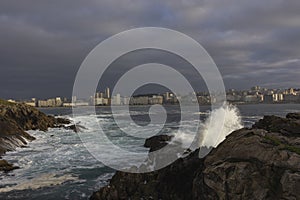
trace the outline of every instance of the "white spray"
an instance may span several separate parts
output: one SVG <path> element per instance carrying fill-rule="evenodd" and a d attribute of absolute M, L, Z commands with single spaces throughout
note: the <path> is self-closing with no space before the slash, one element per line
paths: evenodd
<path fill-rule="evenodd" d="M 215 110 L 211 111 L 211 112 L 203 125 L 203 127 L 200 131 L 199 136 L 199 147 L 215 147 L 219 145 L 226 137 L 228 135 L 232 132 L 243 127 L 242 124 L 240 115 L 238 109 L 234 106 L 227 103 L 223 103 L 225 104 L 221 107 Z"/>

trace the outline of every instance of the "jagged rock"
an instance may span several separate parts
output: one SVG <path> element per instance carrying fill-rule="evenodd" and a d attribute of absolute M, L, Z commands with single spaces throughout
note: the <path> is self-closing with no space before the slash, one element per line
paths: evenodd
<path fill-rule="evenodd" d="M 145 142 L 144 147 L 149 148 L 149 152 L 155 151 L 160 149 L 167 145 L 168 143 L 174 136 L 164 135 L 157 135 L 152 137 L 151 137 L 145 140 Z"/>
<path fill-rule="evenodd" d="M 49 127 L 50 128 L 53 128 L 60 124 L 69 124 L 70 122 L 68 119 L 56 118 L 52 116 L 48 116 L 35 108 L 24 104 L 15 103 L 17 104 L 0 104 L 0 116 L 8 118 L 14 121 L 24 130 L 36 130 L 47 131 Z"/>
<path fill-rule="evenodd" d="M 300 120 L 300 113 L 288 113 L 286 116 L 286 118 L 292 119 L 296 119 Z"/>
<path fill-rule="evenodd" d="M 9 171 L 16 169 L 17 169 L 20 167 L 14 166 L 6 161 L 7 160 L 0 160 L 0 171 L 8 172 Z"/>
<path fill-rule="evenodd" d="M 296 116 L 291 113 L 288 118 L 283 118 L 272 116 L 266 116 L 249 129 L 244 128 L 233 132 L 216 148 L 211 151 L 205 158 L 199 159 L 198 154 L 198 150 L 193 152 L 186 157 L 181 158 L 166 168 L 154 172 L 143 174 L 133 174 L 122 172 L 117 172 L 111 180 L 108 186 L 102 188 L 91 196 L 92 200 L 102 199 L 106 200 L 123 199 L 200 199 L 293 199 L 300 199 L 300 138 L 299 134 L 300 124 Z"/>
<path fill-rule="evenodd" d="M 25 146 L 27 143 L 27 141 L 31 141 L 35 139 L 35 138 L 31 136 L 22 129 L 15 121 L 5 117 L 0 116 L 0 155 L 2 155 L 7 151 L 12 151 L 19 147 Z"/>
<path fill-rule="evenodd" d="M 82 130 L 80 129 L 85 129 L 85 127 L 77 124 L 76 125 L 74 124 L 69 126 L 64 126 L 64 128 L 71 130 L 72 130 L 76 133 L 80 132 Z"/>
<path fill-rule="evenodd" d="M 46 131 L 50 128 L 53 128 L 64 124 L 68 124 L 71 122 L 68 119 L 56 118 L 52 116 L 48 116 L 35 108 L 24 104 L 14 103 L 10 103 L 4 100 L 0 100 L 0 156 L 4 154 L 5 152 L 14 150 L 18 147 L 23 147 L 30 141 L 36 139 L 24 131 L 29 130 L 37 130 Z M 3 166 L 6 166 L 6 168 L 0 168 L 0 170 L 13 169 L 13 166 L 9 167 L 3 160 L 2 162 Z"/>
<path fill-rule="evenodd" d="M 291 135 L 291 136 L 296 134 L 297 135 L 299 136 L 300 134 L 300 130 L 299 128 L 300 124 L 300 120 L 296 120 L 293 118 L 283 118 L 276 116 L 266 116 L 253 125 L 253 128 L 259 128 L 264 129 L 270 132 L 278 132 L 283 134 L 287 136 Z M 294 113 L 292 114 L 288 114 L 289 117 L 294 116 L 296 116 L 296 114 Z"/>
<path fill-rule="evenodd" d="M 266 199 L 289 198 L 283 192 L 283 186 L 281 183 L 284 178 L 284 173 L 294 172 L 296 177 L 300 176 L 300 157 L 296 150 L 300 148 L 300 138 L 285 137 L 277 133 L 271 133 L 261 129 L 242 129 L 232 133 L 228 138 L 215 149 L 205 158 L 203 176 L 200 180 L 196 178 L 195 183 L 199 182 L 200 187 L 208 187 L 213 190 L 216 195 L 221 199 Z M 208 196 L 212 193 L 204 190 L 200 195 L 201 199 L 213 199 Z M 287 184 L 292 186 L 300 183 L 296 181 L 292 181 Z M 295 191 L 292 195 L 300 197 L 300 193 Z"/>
<path fill-rule="evenodd" d="M 192 153 L 185 159 L 180 158 L 172 164 L 166 168 L 164 168 L 154 172 L 143 174 L 134 174 L 122 172 L 116 172 L 116 173 L 111 180 L 109 186 L 100 189 L 100 191 L 96 192 L 91 196 L 91 200 L 103 199 L 112 200 L 124 200 L 130 199 L 134 200 L 147 199 L 169 199 L 175 200 L 186 199 L 188 200 L 192 198 L 192 190 L 193 184 L 191 180 L 196 174 L 198 169 L 202 169 L 203 164 L 203 160 L 198 158 L 198 150 Z"/>

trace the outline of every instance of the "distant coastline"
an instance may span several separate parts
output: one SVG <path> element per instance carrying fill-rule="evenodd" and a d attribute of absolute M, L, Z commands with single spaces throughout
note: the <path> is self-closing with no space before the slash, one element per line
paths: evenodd
<path fill-rule="evenodd" d="M 130 97 L 126 96 L 121 96 L 121 94 L 116 94 L 112 96 L 109 88 L 106 88 L 104 92 L 97 92 L 93 95 L 85 99 L 79 99 L 73 95 L 71 99 L 59 97 L 44 99 L 33 98 L 30 100 L 19 100 L 9 99 L 6 101 L 13 103 L 23 103 L 35 107 L 55 107 L 98 106 L 113 106 L 132 105 L 136 106 L 141 105 L 152 105 L 156 104 L 163 105 L 178 105 L 180 102 L 184 105 L 195 103 L 201 105 L 210 105 L 216 102 L 218 98 L 209 94 L 208 92 L 197 92 L 193 94 L 185 95 L 176 94 L 171 92 L 143 94 L 134 95 Z M 231 89 L 226 92 L 226 101 L 234 105 L 247 104 L 288 104 L 293 103 L 297 104 L 300 103 L 300 89 L 289 88 L 287 89 L 267 89 L 259 86 L 255 86 L 247 90 L 242 90 L 240 91 Z"/>

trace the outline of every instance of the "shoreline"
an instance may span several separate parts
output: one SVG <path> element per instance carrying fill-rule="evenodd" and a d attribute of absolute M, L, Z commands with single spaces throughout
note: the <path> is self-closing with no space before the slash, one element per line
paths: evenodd
<path fill-rule="evenodd" d="M 21 147 L 25 147 L 32 141 L 36 139 L 25 131 L 32 130 L 38 130 L 46 132 L 50 128 L 56 128 L 54 127 L 70 129 L 76 131 L 76 126 L 71 124 L 70 120 L 62 118 L 57 118 L 53 116 L 47 115 L 35 108 L 24 104 L 14 103 L 10 103 L 1 99 L 0 104 L 0 170 L 5 172 L 13 170 L 19 168 L 1 158 L 6 152 L 11 151 L 15 151 L 16 148 Z"/>
<path fill-rule="evenodd" d="M 180 198 L 175 198 L 179 191 L 183 194 L 190 193 L 193 198 L 185 198 L 188 199 L 198 199 L 193 196 L 199 195 L 199 191 L 193 189 L 193 184 L 200 184 L 196 187 L 202 189 L 208 200 L 211 194 L 222 197 L 223 193 L 222 188 L 219 188 L 220 192 L 210 193 L 207 187 L 220 187 L 217 185 L 202 185 L 199 183 L 204 180 L 196 174 L 204 173 L 205 169 L 210 173 L 220 173 L 211 169 L 205 164 L 210 162 L 214 163 L 223 156 L 225 160 L 224 163 L 236 167 L 240 167 L 239 162 L 232 163 L 226 160 L 226 155 L 233 155 L 240 159 L 246 156 L 241 154 L 247 152 L 252 152 L 251 148 L 256 151 L 265 151 L 261 145 L 267 144 L 270 148 L 282 153 L 283 152 L 289 154 L 290 156 L 299 155 L 300 149 L 296 144 L 288 138 L 292 137 L 296 137 L 300 130 L 297 124 L 300 123 L 300 114 L 289 114 L 284 118 L 272 116 L 268 117 L 265 116 L 263 120 L 258 121 L 252 128 L 245 128 L 235 131 L 224 141 L 208 155 L 208 158 L 200 159 L 197 156 L 197 152 L 192 152 L 186 158 L 180 159 L 164 169 L 146 174 L 137 175 L 120 172 L 116 172 L 108 185 L 103 187 L 92 195 L 91 199 L 115 199 L 137 197 L 147 197 L 148 194 L 153 194 L 155 199 L 160 199 L 155 197 L 160 197 L 157 190 L 153 189 L 156 183 L 161 183 L 156 187 L 160 187 L 164 194 L 174 194 L 172 198 L 165 195 L 163 199 L 184 199 L 184 197 Z M 156 142 L 150 143 L 150 149 L 161 148 L 161 143 L 158 139 L 158 147 L 156 147 Z M 188 187 L 179 188 L 180 181 L 170 181 L 172 180 L 179 180 L 187 182 Z M 7 167 L 14 167 L 4 161 L 0 161 Z M 253 165 L 252 160 L 243 160 L 251 166 Z M 243 146 L 250 142 L 256 147 L 248 146 L 250 147 Z M 296 128 L 290 128 L 294 123 L 296 119 Z M 236 144 L 240 149 L 232 149 Z M 154 177 L 164 177 L 163 181 Z M 239 153 L 240 154 L 233 154 L 233 150 Z M 110 196 L 123 194 L 125 196 Z M 259 161 L 263 163 L 268 161 L 265 160 Z M 255 138 L 260 140 L 252 142 Z M 228 153 L 225 155 L 219 152 L 224 152 Z M 252 180 L 255 177 L 247 177 Z M 127 193 L 127 191 L 133 191 L 133 193 Z M 293 182 L 288 183 L 290 187 Z M 2 112 L 0 108 L 0 118 Z M 147 145 L 149 148 L 149 139 Z M 125 194 L 122 188 L 126 190 Z M 273 160 L 269 161 L 274 164 Z M 284 158 L 280 158 L 285 162 Z M 172 189 L 177 188 L 176 191 Z M 146 184 L 143 183 L 147 180 Z M 235 195 L 231 193 L 229 195 Z M 139 190 L 139 192 L 134 191 Z"/>
<path fill-rule="evenodd" d="M 235 103 L 229 102 L 229 104 L 237 106 L 244 105 L 300 105 L 300 103 L 265 103 Z M 71 109 L 74 107 L 66 107 L 60 106 L 58 107 L 32 107 L 34 108 L 43 110 L 44 109 L 49 109 L 53 108 L 58 109 Z M 74 108 L 83 107 L 87 107 L 104 108 L 108 108 L 112 106 L 79 106 Z M 130 105 L 130 107 L 145 107 L 154 106 L 149 104 L 150 105 Z M 179 104 L 160 104 L 158 105 L 165 106 L 171 106 L 169 107 L 175 106 L 179 106 Z M 209 104 L 201 104 L 203 105 L 198 105 L 201 107 L 212 106 Z M 113 105 L 113 107 L 125 107 L 129 105 L 117 105 L 119 106 Z M 183 105 L 186 106 L 190 106 L 188 105 Z"/>
<path fill-rule="evenodd" d="M 243 128 L 235 131 L 228 135 L 224 141 L 210 152 L 207 156 L 199 159 L 199 148 L 188 155 L 179 159 L 170 165 L 157 171 L 141 174 L 130 173 L 118 171 L 114 175 L 107 186 L 101 188 L 91 196 L 90 200 L 141 199 L 164 199 L 168 200 L 195 199 L 274 199 L 282 198 L 287 200 L 291 197 L 300 197 L 299 185 L 300 179 L 300 113 L 288 113 L 285 118 L 272 115 L 266 115 L 258 121 L 250 128 Z M 152 138 L 156 140 L 151 143 L 153 149 L 160 149 L 163 145 L 159 138 Z"/>

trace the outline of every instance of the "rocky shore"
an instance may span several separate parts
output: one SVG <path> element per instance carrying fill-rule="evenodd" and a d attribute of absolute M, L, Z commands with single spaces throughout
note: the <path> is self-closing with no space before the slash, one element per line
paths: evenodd
<path fill-rule="evenodd" d="M 91 200 L 144 199 L 161 199 L 165 200 L 200 199 L 293 199 L 300 199 L 300 113 L 290 113 L 284 118 L 273 116 L 266 116 L 251 127 L 253 128 L 244 128 L 233 132 L 216 148 L 211 151 L 205 158 L 199 159 L 199 149 L 190 153 L 186 158 L 181 158 L 169 166 L 161 170 L 145 174 L 133 174 L 122 172 L 117 172 L 110 181 L 109 185 L 102 188 L 91 196 Z M 163 147 L 168 138 L 164 136 L 161 141 L 156 135 L 156 138 L 148 140 L 146 146 L 150 147 L 152 150 Z"/>
<path fill-rule="evenodd" d="M 49 116 L 30 106 L 23 104 L 15 103 L 11 103 L 0 99 L 0 171 L 8 171 L 17 168 L 11 164 L 6 162 L 5 160 L 1 160 L 1 156 L 6 153 L 5 152 L 14 150 L 18 147 L 22 147 L 26 146 L 28 142 L 36 139 L 30 135 L 25 131 L 30 130 L 37 130 L 46 131 L 50 128 L 59 127 L 64 127 L 73 129 L 76 131 L 72 126 L 64 126 L 71 123 L 68 119 L 56 118 L 52 116 Z"/>

